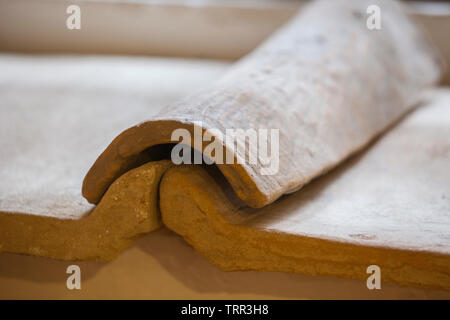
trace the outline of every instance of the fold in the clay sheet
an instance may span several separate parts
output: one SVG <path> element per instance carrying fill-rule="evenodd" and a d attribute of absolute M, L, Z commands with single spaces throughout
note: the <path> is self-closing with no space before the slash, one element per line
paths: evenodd
<path fill-rule="evenodd" d="M 111 259 L 131 243 L 134 237 L 164 225 L 182 236 L 210 261 L 225 270 L 267 270 L 366 278 L 366 267 L 374 264 L 382 267 L 384 280 L 410 285 L 450 289 L 450 178 L 449 161 L 450 95 L 446 90 L 430 91 L 427 102 L 421 101 L 423 90 L 438 81 L 441 72 L 437 56 L 421 33 L 410 21 L 401 5 L 393 1 L 318 1 L 309 5 L 261 46 L 233 66 L 226 75 L 213 85 L 176 103 L 150 119 L 121 133 L 98 158 L 84 179 L 83 196 L 96 206 L 89 215 L 75 219 L 62 219 L 53 216 L 13 213 L 0 213 L 0 250 L 46 256 L 59 259 Z M 225 137 L 227 129 L 279 130 L 279 160 L 276 172 L 265 174 L 261 163 L 237 162 L 251 157 L 251 148 L 235 149 L 223 142 L 223 154 L 232 153 L 234 163 L 209 165 L 176 165 L 170 159 L 173 131 L 184 128 L 194 136 L 196 131 L 218 130 Z M 366 8 L 376 4 L 382 12 L 381 30 L 368 28 Z M 362 153 L 344 163 L 350 156 L 363 149 Z M 377 142 L 372 141 L 389 129 Z M 420 103 L 422 108 L 411 112 Z"/>

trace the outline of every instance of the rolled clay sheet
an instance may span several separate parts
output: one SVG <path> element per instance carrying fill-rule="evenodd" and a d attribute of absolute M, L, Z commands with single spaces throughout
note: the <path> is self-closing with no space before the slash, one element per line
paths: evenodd
<path fill-rule="evenodd" d="M 435 55 L 424 38 L 409 20 L 399 3 L 381 0 L 378 4 L 383 15 L 382 30 L 370 30 L 366 24 L 366 8 L 374 3 L 367 1 L 320 1 L 313 3 L 251 54 L 240 61 L 215 85 L 168 108 L 157 116 L 125 131 L 116 138 L 101 155 L 86 176 L 83 187 L 83 194 L 90 203 L 98 203 L 110 184 L 125 172 L 136 166 L 136 159 L 150 147 L 164 143 L 173 143 L 171 136 L 175 129 L 186 128 L 194 136 L 194 123 L 201 123 L 203 130 L 216 129 L 226 136 L 226 129 L 279 129 L 279 168 L 276 174 L 263 175 L 260 160 L 256 165 L 246 162 L 242 164 L 217 164 L 239 197 L 250 207 L 261 207 L 273 202 L 283 194 L 296 190 L 314 178 L 322 174 L 364 146 L 417 103 L 420 90 L 437 82 L 440 72 Z M 236 158 L 247 159 L 251 148 L 241 148 L 235 151 L 225 144 L 225 152 L 232 152 Z"/>
<path fill-rule="evenodd" d="M 97 205 L 89 215 L 76 219 L 5 213 L 0 214 L 0 247 L 2 251 L 41 255 L 61 259 L 111 259 L 127 246 L 136 235 L 153 230 L 163 224 L 181 235 L 209 260 L 225 270 L 270 270 L 366 278 L 366 267 L 375 263 L 382 268 L 385 280 L 403 284 L 450 289 L 449 189 L 449 127 L 448 92 L 433 92 L 425 107 L 402 119 L 420 100 L 423 89 L 434 84 L 440 76 L 438 59 L 426 40 L 410 21 L 399 4 L 393 1 L 317 1 L 310 5 L 256 50 L 240 61 L 219 81 L 212 86 L 177 103 L 151 119 L 125 131 L 114 140 L 91 167 L 83 182 L 83 194 L 88 201 Z M 169 160 L 161 160 L 170 156 L 171 136 L 175 129 L 187 129 L 193 137 L 196 131 L 218 130 L 224 137 L 227 129 L 279 129 L 279 165 L 276 173 L 265 175 L 261 162 L 206 165 L 175 165 Z M 366 24 L 366 8 L 375 4 L 379 6 L 383 16 L 381 30 L 370 30 Z M 297 190 L 367 146 L 369 150 L 301 190 Z M 223 142 L 223 153 L 231 153 L 234 159 L 249 159 L 251 148 L 235 149 Z M 367 145 L 391 126 L 395 127 L 372 146 Z M 197 150 L 204 152 L 205 144 Z"/>

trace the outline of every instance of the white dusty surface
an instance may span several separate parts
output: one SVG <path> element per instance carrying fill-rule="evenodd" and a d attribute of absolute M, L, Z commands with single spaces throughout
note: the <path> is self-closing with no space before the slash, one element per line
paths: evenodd
<path fill-rule="evenodd" d="M 270 207 L 264 208 L 251 223 L 255 227 L 284 233 L 372 246 L 389 247 L 407 250 L 422 250 L 446 254 L 450 254 L 450 89 L 439 89 L 428 92 L 424 98 L 425 102 L 359 155 L 298 192 Z"/>
<path fill-rule="evenodd" d="M 124 57 L 30 56 L 3 55 L 0 59 L 0 211 L 32 214 L 62 218 L 80 218 L 93 208 L 81 195 L 82 180 L 92 163 L 117 134 L 129 126 L 134 125 L 181 97 L 198 90 L 220 76 L 228 67 L 228 63 L 199 60 Z"/>

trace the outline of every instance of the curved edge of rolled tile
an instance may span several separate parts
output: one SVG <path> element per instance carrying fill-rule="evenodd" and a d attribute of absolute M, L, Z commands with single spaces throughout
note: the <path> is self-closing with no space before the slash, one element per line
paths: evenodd
<path fill-rule="evenodd" d="M 161 224 L 158 203 L 159 183 L 163 174 L 172 164 L 168 161 L 159 161 L 143 165 L 124 174 L 112 184 L 98 205 L 87 215 L 78 220 L 64 219 L 16 213 L 0 213 L 0 251 L 42 256 L 64 260 L 111 260 L 132 243 L 137 236 L 157 229 Z"/>

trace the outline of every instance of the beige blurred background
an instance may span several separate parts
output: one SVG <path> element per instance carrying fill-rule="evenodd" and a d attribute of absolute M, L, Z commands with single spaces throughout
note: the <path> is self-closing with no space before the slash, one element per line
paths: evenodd
<path fill-rule="evenodd" d="M 236 60 L 252 50 L 292 16 L 308 0 L 118 0 L 112 1 L 96 0 L 0 0 L 0 51 L 35 53 L 64 53 L 146 55 L 221 59 Z M 450 65 L 450 42 L 448 38 L 450 27 L 450 1 L 405 1 L 414 17 L 423 27 L 440 50 L 445 61 Z M 82 28 L 76 31 L 65 28 L 66 8 L 72 4 L 79 5 L 82 12 Z M 450 73 L 446 72 L 445 81 L 449 83 Z"/>

